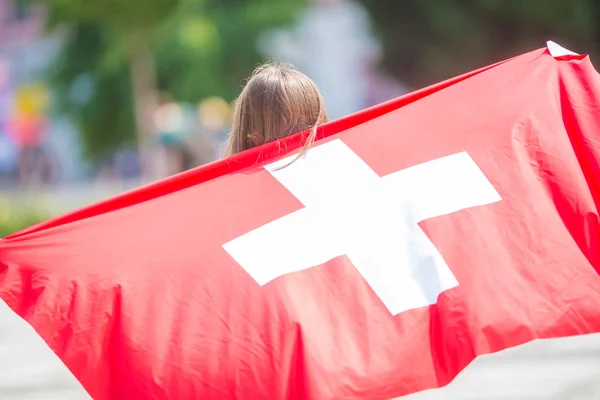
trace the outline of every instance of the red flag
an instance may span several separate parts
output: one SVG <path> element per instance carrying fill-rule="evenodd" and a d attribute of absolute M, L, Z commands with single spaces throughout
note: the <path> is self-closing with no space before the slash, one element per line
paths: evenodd
<path fill-rule="evenodd" d="M 600 332 L 600 231 L 597 206 L 600 196 L 600 81 L 587 56 L 567 55 L 555 58 L 544 48 L 507 60 L 325 125 L 319 132 L 319 140 L 306 156 L 284 169 L 277 168 L 301 143 L 298 135 L 222 160 L 28 229 L 0 242 L 0 298 L 33 327 L 94 399 L 149 399 L 224 398 L 265 399 L 387 399 L 447 384 L 476 357 L 542 338 L 556 338 Z"/>

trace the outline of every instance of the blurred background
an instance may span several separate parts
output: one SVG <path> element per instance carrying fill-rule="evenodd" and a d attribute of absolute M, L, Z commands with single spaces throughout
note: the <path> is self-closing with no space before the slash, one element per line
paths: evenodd
<path fill-rule="evenodd" d="M 260 62 L 274 58 L 289 61 L 316 81 L 324 95 L 329 116 L 335 119 L 441 80 L 545 45 L 546 40 L 553 40 L 574 51 L 591 55 L 593 62 L 600 53 L 600 3 L 596 0 L 424 0 L 0 0 L 0 237 L 47 218 L 95 202 L 150 181 L 165 177 L 216 159 L 228 133 L 232 113 L 231 104 L 240 91 L 245 79 Z"/>

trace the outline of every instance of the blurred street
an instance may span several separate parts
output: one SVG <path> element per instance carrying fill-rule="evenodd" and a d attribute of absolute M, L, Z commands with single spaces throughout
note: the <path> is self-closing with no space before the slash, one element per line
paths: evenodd
<path fill-rule="evenodd" d="M 329 118 L 336 119 L 441 80 L 541 46 L 550 39 L 581 53 L 599 54 L 598 8 L 584 0 L 544 4 L 517 1 L 437 0 L 426 2 L 381 2 L 365 0 L 261 0 L 256 2 L 130 1 L 123 5 L 87 7 L 89 0 L 69 0 L 64 3 L 29 0 L 0 0 L 0 119 L 0 204 L 11 204 L 11 212 L 0 212 L 0 237 L 35 222 L 103 199 L 132 187 L 190 169 L 220 157 L 231 123 L 232 105 L 247 75 L 265 59 L 278 59 L 292 63 L 316 82 L 322 92 Z"/>
<path fill-rule="evenodd" d="M 426 391 L 412 395 L 402 397 L 402 400 L 476 400 L 481 399 L 496 400 L 511 399 L 534 400 L 595 400 L 600 398 L 600 334 L 586 336 L 535 341 L 521 346 L 478 358 L 470 365 L 452 382 L 445 388 Z"/>

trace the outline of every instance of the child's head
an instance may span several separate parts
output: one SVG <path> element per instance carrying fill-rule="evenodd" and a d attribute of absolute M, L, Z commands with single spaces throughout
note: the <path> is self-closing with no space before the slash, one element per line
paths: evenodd
<path fill-rule="evenodd" d="M 299 132 L 312 128 L 312 132 L 306 142 L 307 146 L 313 141 L 316 133 L 316 126 L 327 121 L 322 98 L 315 84 L 306 76 L 289 65 L 281 63 L 270 63 L 257 68 L 248 81 L 235 104 L 232 130 L 225 149 L 225 156 L 240 152 L 259 145 Z"/>

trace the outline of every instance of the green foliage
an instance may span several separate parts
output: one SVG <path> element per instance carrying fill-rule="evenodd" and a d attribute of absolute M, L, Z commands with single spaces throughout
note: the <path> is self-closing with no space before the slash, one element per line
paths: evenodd
<path fill-rule="evenodd" d="M 546 40 L 553 40 L 575 51 L 591 54 L 593 60 L 600 55 L 600 14 L 595 7 L 599 7 L 597 0 L 548 0 L 542 1 L 504 0 L 447 0 L 401 1 L 361 0 L 371 14 L 385 49 L 385 65 L 390 72 L 413 86 L 423 86 L 545 45 Z"/>
<path fill-rule="evenodd" d="M 158 33 L 155 47 L 160 87 L 182 101 L 196 101 L 208 96 L 218 95 L 230 100 L 237 96 L 244 79 L 262 59 L 256 48 L 256 39 L 263 30 L 290 23 L 304 2 L 296 0 L 256 0 L 251 2 L 239 1 L 210 1 L 181 8 L 164 23 Z"/>
<path fill-rule="evenodd" d="M 143 27 L 151 29 L 161 22 L 164 17 L 180 5 L 190 1 L 184 0 L 62 0 L 53 0 L 49 9 L 48 18 L 49 24 L 56 25 L 73 22 L 109 24 L 115 26 L 129 27 L 136 29 Z"/>
<path fill-rule="evenodd" d="M 55 91 L 56 112 L 69 116 L 79 127 L 86 155 L 98 161 L 117 147 L 135 141 L 135 125 L 130 77 L 129 55 L 141 38 L 148 39 L 156 63 L 158 89 L 167 93 L 175 100 L 195 102 L 209 96 L 220 96 L 230 101 L 237 95 L 243 80 L 261 59 L 255 45 L 257 37 L 262 30 L 287 24 L 304 4 L 304 0 L 257 0 L 250 2 L 239 0 L 176 0 L 59 0 L 49 2 L 49 29 L 67 26 L 69 35 L 65 46 L 49 73 L 49 80 Z M 82 100 L 73 97 L 73 84 L 84 77 L 92 78 L 93 90 L 89 98 Z"/>
<path fill-rule="evenodd" d="M 0 198 L 0 238 L 2 238 L 38 223 L 42 222 L 48 218 L 48 216 L 45 212 L 34 206 L 21 204 L 12 204 L 4 199 Z"/>
<path fill-rule="evenodd" d="M 58 113 L 69 115 L 79 128 L 87 155 L 101 157 L 120 145 L 134 140 L 135 129 L 127 64 L 124 59 L 112 59 L 107 50 L 110 46 L 110 37 L 104 31 L 103 27 L 92 24 L 78 24 L 71 27 L 71 38 L 49 72 L 50 82 L 55 92 L 55 109 Z M 91 77 L 93 84 L 93 91 L 86 101 L 78 101 L 72 97 L 73 82 L 85 76 Z"/>

